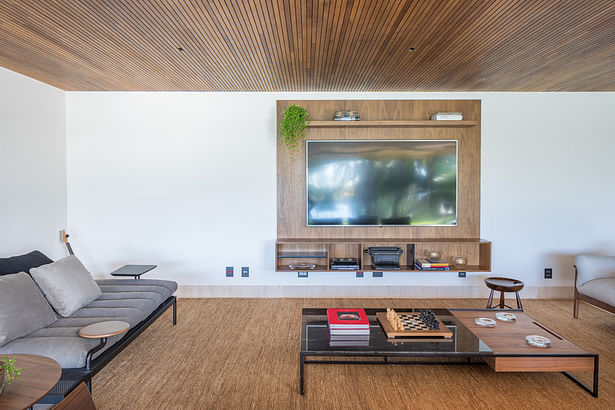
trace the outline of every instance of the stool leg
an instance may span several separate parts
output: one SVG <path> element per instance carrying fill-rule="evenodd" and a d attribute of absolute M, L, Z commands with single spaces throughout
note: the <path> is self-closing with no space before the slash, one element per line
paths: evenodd
<path fill-rule="evenodd" d="M 500 309 L 504 309 L 505 305 L 505 300 L 504 296 L 505 292 L 501 291 L 500 294 L 500 306 L 499 304 Z"/>
<path fill-rule="evenodd" d="M 516 293 L 516 297 L 518 309 L 522 310 L 523 312 L 523 310 L 520 298 L 518 292 L 514 292 Z"/>
<path fill-rule="evenodd" d="M 489 296 L 486 308 L 489 309 L 491 309 L 492 302 L 494 291 L 493 289 L 492 289 Z"/>

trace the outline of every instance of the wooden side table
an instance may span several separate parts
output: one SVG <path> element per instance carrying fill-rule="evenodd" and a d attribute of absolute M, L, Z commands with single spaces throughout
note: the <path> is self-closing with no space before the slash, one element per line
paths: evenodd
<path fill-rule="evenodd" d="M 491 290 L 486 309 L 491 309 L 497 307 L 492 305 L 492 302 L 494 291 L 500 291 L 499 309 L 504 309 L 505 307 L 512 308 L 509 306 L 505 305 L 505 301 L 504 296 L 505 292 L 514 292 L 516 296 L 517 306 L 518 309 L 523 310 L 520 298 L 518 292 L 523 289 L 524 285 L 522 281 L 515 279 L 499 277 L 489 277 L 484 280 L 487 287 Z"/>
<path fill-rule="evenodd" d="M 60 379 L 61 375 L 61 367 L 56 361 L 50 358 L 42 356 L 25 354 L 9 354 L 8 357 L 12 358 L 16 358 L 16 366 L 23 367 L 23 370 L 18 378 L 11 384 L 6 386 L 0 396 L 0 410 L 17 409 L 25 409 L 31 407 L 45 396 L 57 383 Z"/>
<path fill-rule="evenodd" d="M 91 370 L 91 362 L 93 355 L 104 347 L 108 339 L 106 338 L 124 333 L 129 330 L 130 326 L 129 323 L 122 321 L 103 321 L 86 326 L 80 329 L 79 336 L 86 338 L 95 338 L 100 339 L 100 344 L 95 348 L 89 351 L 86 360 L 86 369 Z"/>

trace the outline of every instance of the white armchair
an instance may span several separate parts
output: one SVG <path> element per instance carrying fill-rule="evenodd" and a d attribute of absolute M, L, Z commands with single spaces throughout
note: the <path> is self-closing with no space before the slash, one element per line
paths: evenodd
<path fill-rule="evenodd" d="M 584 255 L 580 255 L 575 258 L 575 278 L 574 301 L 574 309 L 573 314 L 574 318 L 578 318 L 579 306 L 579 301 L 582 300 L 613 313 L 615 313 L 615 256 Z"/>

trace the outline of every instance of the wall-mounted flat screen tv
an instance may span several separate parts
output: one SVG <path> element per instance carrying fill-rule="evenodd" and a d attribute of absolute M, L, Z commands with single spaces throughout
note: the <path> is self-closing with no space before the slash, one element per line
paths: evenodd
<path fill-rule="evenodd" d="M 387 226 L 391 225 L 414 226 L 455 226 L 457 222 L 457 140 L 312 140 L 306 142 L 307 186 L 307 226 Z"/>

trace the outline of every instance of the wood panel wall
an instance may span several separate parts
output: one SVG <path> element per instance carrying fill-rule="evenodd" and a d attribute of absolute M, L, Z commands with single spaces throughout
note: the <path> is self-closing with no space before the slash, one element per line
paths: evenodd
<path fill-rule="evenodd" d="M 298 238 L 317 238 L 324 239 L 347 238 L 456 238 L 475 239 L 480 237 L 480 169 L 481 149 L 480 120 L 481 100 L 278 100 L 277 105 L 278 132 L 277 155 L 277 232 L 279 239 Z M 389 120 L 428 120 L 433 113 L 445 111 L 462 112 L 465 120 L 473 120 L 477 122 L 474 126 L 426 127 L 396 127 L 384 126 L 362 127 L 308 127 L 306 138 L 330 140 L 343 139 L 369 140 L 452 139 L 458 140 L 458 225 L 453 227 L 404 226 L 386 227 L 306 227 L 306 166 L 304 149 L 292 162 L 285 146 L 279 142 L 279 125 L 285 108 L 291 104 L 296 104 L 307 109 L 312 121 L 332 120 L 335 110 L 358 110 L 362 121 Z"/>

